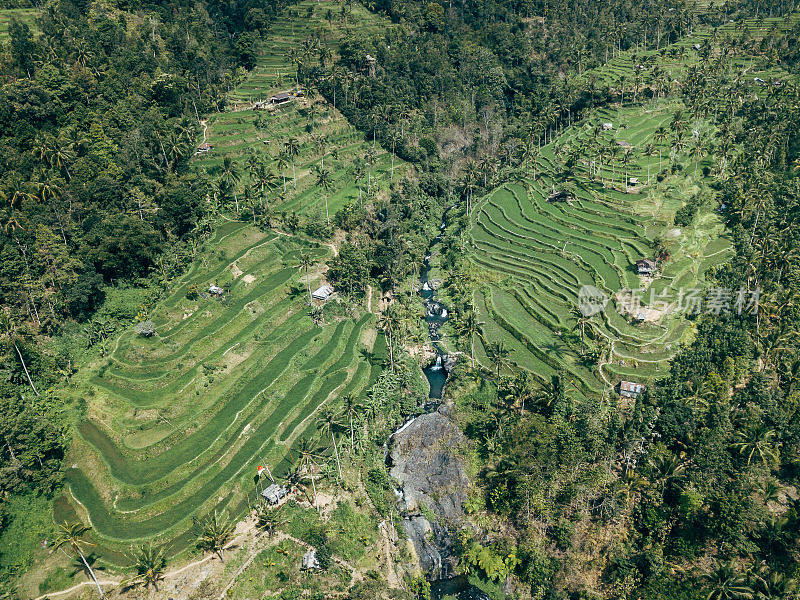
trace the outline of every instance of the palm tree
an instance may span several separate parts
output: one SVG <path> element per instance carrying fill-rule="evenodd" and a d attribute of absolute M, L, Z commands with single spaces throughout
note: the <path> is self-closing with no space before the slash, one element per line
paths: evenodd
<path fill-rule="evenodd" d="M 558 373 L 551 376 L 550 380 L 543 383 L 540 389 L 534 394 L 533 399 L 541 408 L 551 409 L 559 405 L 564 398 L 566 393 L 566 375 L 561 369 Z"/>
<path fill-rule="evenodd" d="M 342 474 L 338 450 L 335 437 L 335 430 L 339 425 L 338 418 L 334 408 L 329 407 L 317 421 L 317 427 L 322 435 L 330 434 L 334 450 L 337 466 L 338 475 L 341 480 Z"/>
<path fill-rule="evenodd" d="M 510 352 L 505 346 L 504 342 L 500 341 L 496 342 L 492 342 L 486 345 L 486 353 L 488 358 L 495 366 L 497 380 L 499 381 L 501 368 L 509 363 L 508 359 Z"/>
<path fill-rule="evenodd" d="M 725 564 L 720 566 L 712 572 L 703 576 L 702 579 L 706 582 L 709 592 L 706 597 L 706 600 L 750 600 L 753 596 L 753 590 L 747 585 L 745 577 L 737 574 L 732 564 Z"/>
<path fill-rule="evenodd" d="M 359 195 L 359 205 L 363 204 L 362 199 L 362 191 L 361 182 L 363 179 L 365 173 L 364 164 L 363 160 L 357 157 L 354 161 L 352 168 L 352 173 L 355 181 L 358 187 Z"/>
<path fill-rule="evenodd" d="M 267 534 L 267 536 L 271 535 L 278 527 L 288 522 L 288 520 L 279 518 L 281 509 L 271 510 L 266 504 L 262 503 L 258 507 L 256 513 L 256 526 Z"/>
<path fill-rule="evenodd" d="M 284 143 L 284 150 L 287 156 L 290 158 L 292 167 L 293 175 L 293 184 L 295 189 L 297 188 L 296 181 L 295 160 L 300 151 L 300 147 L 298 142 L 296 138 L 291 137 Z"/>
<path fill-rule="evenodd" d="M 706 155 L 705 146 L 702 139 L 699 136 L 694 139 L 694 143 L 691 150 L 693 156 L 695 160 L 694 176 L 696 177 L 697 173 L 698 164 L 701 159 Z"/>
<path fill-rule="evenodd" d="M 238 198 L 236 192 L 236 187 L 240 180 L 239 168 L 230 156 L 225 156 L 222 163 L 220 178 L 231 191 L 233 193 L 236 205 L 237 217 L 239 214 L 239 209 Z"/>
<path fill-rule="evenodd" d="M 317 174 L 317 184 L 322 188 L 324 197 L 326 212 L 326 218 L 328 227 L 330 227 L 330 220 L 328 208 L 328 193 L 332 187 L 331 174 L 327 169 L 319 168 Z"/>
<path fill-rule="evenodd" d="M 584 315 L 582 311 L 578 308 L 574 307 L 571 311 L 573 315 L 576 319 L 576 324 L 575 328 L 580 332 L 580 339 L 582 344 L 585 344 L 584 340 L 585 328 L 591 317 Z"/>
<path fill-rule="evenodd" d="M 38 398 L 39 394 L 35 387 L 19 347 L 16 342 L 17 335 L 16 328 L 9 309 L 5 309 L 0 315 L 0 332 L 4 337 L 5 341 L 9 348 L 13 348 L 16 352 L 28 380 L 29 384 Z"/>
<path fill-rule="evenodd" d="M 54 541 L 54 550 L 68 545 L 77 556 L 79 556 L 87 571 L 90 575 L 98 589 L 100 597 L 104 598 L 103 591 L 83 551 L 83 546 L 90 544 L 82 539 L 85 533 L 91 530 L 91 526 L 85 526 L 79 523 L 68 524 L 66 521 L 58 526 L 60 530 Z"/>
<path fill-rule="evenodd" d="M 479 173 L 476 165 L 474 161 L 469 161 L 464 171 L 464 186 L 467 190 L 467 204 L 466 209 L 467 215 L 469 215 L 472 202 L 472 197 L 473 191 L 478 179 Z"/>
<path fill-rule="evenodd" d="M 388 335 L 388 343 L 390 354 L 390 364 L 391 370 L 394 374 L 394 358 L 393 353 L 394 337 L 401 325 L 401 320 L 396 310 L 395 311 L 391 305 L 379 318 L 379 327 Z"/>
<path fill-rule="evenodd" d="M 301 251 L 299 254 L 298 263 L 298 268 L 305 270 L 307 291 L 309 296 L 309 306 L 313 303 L 310 287 L 309 269 L 314 263 L 310 253 Z"/>
<path fill-rule="evenodd" d="M 310 479 L 314 495 L 313 500 L 313 506 L 317 509 L 317 494 L 315 482 L 316 478 L 316 471 L 318 467 L 317 462 L 319 455 L 308 438 L 303 438 L 298 449 L 299 458 L 298 469 L 301 477 Z"/>
<path fill-rule="evenodd" d="M 747 455 L 747 465 L 750 465 L 755 455 L 765 466 L 769 467 L 778 463 L 778 449 L 775 442 L 776 432 L 772 429 L 766 429 L 762 422 L 747 428 L 736 432 L 736 441 L 731 445 L 735 448 L 743 455 Z"/>
<path fill-rule="evenodd" d="M 662 166 L 662 147 L 663 143 L 666 139 L 668 134 L 666 127 L 660 125 L 656 130 L 654 136 L 655 143 L 658 147 L 659 157 L 659 173 L 661 172 Z"/>
<path fill-rule="evenodd" d="M 355 446 L 354 425 L 354 421 L 357 419 L 359 406 L 356 396 L 352 394 L 347 394 L 342 398 L 344 411 L 349 423 L 350 436 L 351 440 L 351 451 L 354 452 Z"/>
<path fill-rule="evenodd" d="M 166 558 L 163 548 L 156 549 L 152 544 L 149 544 L 140 546 L 132 557 L 137 573 L 136 575 L 125 582 L 125 587 L 132 587 L 136 585 L 144 585 L 147 589 L 151 584 L 157 593 L 158 591 L 158 582 L 162 579 L 166 566 Z"/>
<path fill-rule="evenodd" d="M 283 182 L 283 189 L 284 195 L 286 192 L 286 177 L 285 170 L 289 163 L 289 155 L 285 149 L 279 152 L 277 156 L 277 166 L 281 173 L 282 178 Z"/>
<path fill-rule="evenodd" d="M 480 327 L 483 323 L 478 321 L 477 315 L 473 309 L 468 309 L 463 315 L 458 324 L 459 334 L 469 338 L 470 344 L 470 351 L 472 366 L 474 369 L 475 367 L 474 336 L 479 332 Z"/>
<path fill-rule="evenodd" d="M 216 553 L 224 563 L 223 550 L 232 536 L 234 528 L 233 524 L 219 516 L 215 509 L 203 523 L 201 529 L 201 533 L 197 540 L 197 545 L 200 549 Z"/>

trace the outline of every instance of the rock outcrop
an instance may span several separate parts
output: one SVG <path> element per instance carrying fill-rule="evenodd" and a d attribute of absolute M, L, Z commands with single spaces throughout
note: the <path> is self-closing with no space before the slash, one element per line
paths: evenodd
<path fill-rule="evenodd" d="M 391 464 L 390 475 L 398 481 L 402 496 L 399 502 L 399 508 L 404 517 L 404 528 L 415 549 L 421 567 L 431 579 L 440 579 L 452 574 L 452 533 L 463 520 L 463 505 L 466 499 L 469 483 L 463 461 L 456 453 L 458 448 L 466 444 L 466 439 L 449 415 L 449 406 L 443 405 L 435 412 L 421 415 L 392 435 Z"/>

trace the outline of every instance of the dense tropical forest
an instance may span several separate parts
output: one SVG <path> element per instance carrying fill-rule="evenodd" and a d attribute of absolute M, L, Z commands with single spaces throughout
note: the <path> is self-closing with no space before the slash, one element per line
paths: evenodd
<path fill-rule="evenodd" d="M 69 588 L 68 597 L 276 598 L 628 598 L 791 599 L 800 595 L 798 277 L 797 219 L 800 214 L 800 21 L 794 1 L 440 1 L 93 2 L 54 0 L 35 6 L 23 1 L 0 4 L 0 410 L 0 596 L 39 599 Z M 602 295 L 604 311 L 584 311 L 583 290 Z"/>

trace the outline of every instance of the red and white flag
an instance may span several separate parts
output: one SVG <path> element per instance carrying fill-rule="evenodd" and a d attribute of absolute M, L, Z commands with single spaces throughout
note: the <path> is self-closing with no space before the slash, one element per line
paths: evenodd
<path fill-rule="evenodd" d="M 259 478 L 266 469 L 264 466 L 260 465 L 257 468 L 257 476 L 258 474 Z"/>

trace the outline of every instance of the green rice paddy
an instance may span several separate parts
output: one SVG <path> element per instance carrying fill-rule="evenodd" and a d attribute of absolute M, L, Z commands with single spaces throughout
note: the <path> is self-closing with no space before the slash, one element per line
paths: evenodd
<path fill-rule="evenodd" d="M 275 92 L 296 89 L 295 67 L 290 58 L 290 49 L 302 54 L 306 38 L 317 31 L 323 43 L 335 52 L 337 40 L 350 31 L 373 32 L 388 25 L 357 3 L 351 3 L 346 25 L 338 21 L 331 24 L 325 18 L 330 5 L 306 0 L 290 8 L 272 25 L 255 68 L 228 96 L 230 111 L 209 115 L 204 136 L 197 142 L 207 141 L 214 149 L 194 160 L 196 165 L 214 175 L 227 156 L 238 164 L 243 175 L 242 184 L 247 182 L 246 159 L 253 152 L 268 156 L 279 181 L 270 195 L 270 203 L 277 212 L 318 215 L 325 213 L 324 196 L 317 183 L 316 169 L 323 167 L 331 173 L 332 188 L 328 196 L 328 213 L 332 216 L 346 204 L 366 198 L 366 193 L 384 189 L 406 171 L 407 164 L 383 150 L 380 145 L 364 139 L 364 135 L 355 128 L 331 105 L 311 93 L 274 108 L 253 110 L 252 103 L 269 98 Z M 300 146 L 297 155 L 289 164 L 279 165 L 275 160 L 290 137 Z M 363 173 L 357 181 L 354 163 L 362 163 Z M 324 158 L 317 141 L 321 138 L 325 139 Z M 307 60 L 313 60 L 317 53 L 312 53 Z"/>
<path fill-rule="evenodd" d="M 0 42 L 6 41 L 9 36 L 9 27 L 12 20 L 15 19 L 27 25 L 33 30 L 35 30 L 35 21 L 38 10 L 31 8 L 14 8 L 10 9 L 0 9 Z"/>
<path fill-rule="evenodd" d="M 669 120 L 679 105 L 668 100 L 644 110 L 640 107 L 603 110 L 592 115 L 587 123 L 565 129 L 554 142 L 543 147 L 536 162 L 536 178 L 531 164 L 520 182 L 506 184 L 487 195 L 471 216 L 472 263 L 490 275 L 487 283 L 474 299 L 482 323 L 483 342 L 503 340 L 513 362 L 544 379 L 561 369 L 568 371 L 575 387 L 585 394 L 599 394 L 625 377 L 647 382 L 667 368 L 667 362 L 692 331 L 676 308 L 680 288 L 704 287 L 706 272 L 730 258 L 730 242 L 720 237 L 723 227 L 717 215 L 706 206 L 690 226 L 678 230 L 671 225 L 674 212 L 703 186 L 702 166 L 712 164 L 700 162 L 696 177 L 692 160 L 684 155 L 681 172 L 658 183 L 658 155 L 640 151 L 646 144 L 653 143 L 656 130 Z M 592 317 L 585 326 L 586 337 L 604 341 L 609 348 L 600 368 L 583 360 L 576 313 L 580 288 L 589 285 L 597 288 L 611 299 L 605 311 Z M 595 124 L 611 122 L 614 128 L 602 134 L 606 146 L 624 141 L 632 146 L 627 163 L 595 160 L 589 139 L 596 135 Z M 583 148 L 573 174 L 575 197 L 567 202 L 549 202 L 550 193 L 563 187 L 562 157 L 573 147 Z M 641 279 L 634 268 L 636 259 L 653 257 L 656 240 L 665 240 L 671 255 L 654 281 Z M 631 290 L 648 316 L 642 323 L 633 311 L 624 309 L 624 290 Z M 659 312 L 656 300 L 669 298 L 670 310 Z M 477 358 L 489 364 L 481 347 Z"/>
<path fill-rule="evenodd" d="M 277 234 L 266 234 L 245 223 L 228 222 L 217 231 L 203 255 L 150 315 L 158 333 L 150 339 L 137 335 L 132 328 L 121 335 L 106 358 L 78 378 L 87 404 L 86 418 L 80 423 L 66 476 L 68 491 L 56 504 L 56 519 L 69 516 L 89 521 L 101 555 L 110 562 L 125 562 L 124 555 L 132 543 L 147 539 L 169 544 L 171 554 L 190 548 L 193 538 L 192 519 L 217 507 L 234 516 L 241 514 L 252 500 L 255 466 L 266 463 L 277 478 L 286 473 L 292 462 L 291 448 L 314 430 L 314 413 L 342 393 L 363 393 L 377 373 L 360 350 L 384 354 L 375 340 L 373 315 L 367 313 L 355 321 L 335 321 L 320 327 L 311 322 L 303 295 L 289 295 L 289 287 L 305 285 L 297 265 L 297 252 L 303 248 L 321 262 L 330 254 L 328 248 Z M 204 293 L 212 283 L 228 290 L 221 298 Z M 191 300 L 186 295 L 193 283 L 203 294 Z M 312 286 L 319 281 L 319 274 L 312 274 Z"/>

